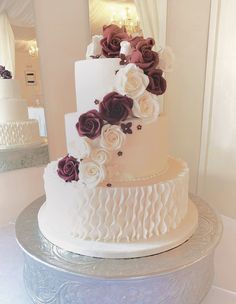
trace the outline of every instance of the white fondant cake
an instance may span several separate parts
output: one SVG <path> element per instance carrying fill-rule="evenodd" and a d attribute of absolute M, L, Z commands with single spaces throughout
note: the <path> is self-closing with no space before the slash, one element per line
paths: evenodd
<path fill-rule="evenodd" d="M 39 135 L 39 128 L 37 120 L 28 120 L 28 114 L 27 105 L 25 101 L 20 98 L 20 91 L 18 82 L 14 79 L 0 79 L 0 149 L 20 147 L 37 144 L 41 143 L 41 139 Z"/>
<path fill-rule="evenodd" d="M 117 157 L 117 151 L 113 151 L 110 155 L 109 165 L 107 165 L 107 176 L 106 181 L 112 180 L 112 182 L 125 182 L 139 180 L 148 179 L 166 170 L 167 166 L 168 151 L 167 134 L 167 119 L 166 115 L 161 115 L 154 123 L 143 125 L 141 130 L 137 130 L 137 126 L 141 123 L 139 120 L 133 122 L 134 130 L 132 136 L 128 136 L 125 142 L 122 150 L 123 152 L 122 157 Z M 67 149 L 69 154 L 83 158 L 81 151 L 81 143 L 78 139 L 78 134 L 75 126 L 78 120 L 79 114 L 77 113 L 72 113 L 65 116 L 66 127 Z M 155 134 L 155 140 L 150 141 L 150 134 Z M 149 146 L 149 150 L 145 148 Z"/>
<path fill-rule="evenodd" d="M 27 119 L 29 120 L 21 121 L 16 121 L 10 122 L 0 123 L 0 147 L 3 148 L 13 148 L 17 147 L 22 146 L 32 145 L 41 143 L 41 140 L 39 136 L 39 129 L 38 122 L 37 120 L 33 120 Z"/>
<path fill-rule="evenodd" d="M 28 115 L 26 102 L 23 100 L 22 100 L 15 98 L 3 98 L 5 99 L 0 99 L 0 110 L 1 108 L 0 115 L 0 123 L 3 123 L 11 121 L 23 121 L 28 119 Z"/>
<path fill-rule="evenodd" d="M 85 112 L 94 108 L 94 103 L 92 102 L 96 99 L 100 100 L 108 93 L 114 90 L 115 73 L 120 67 L 120 58 L 115 58 L 113 59 L 85 60 L 77 61 L 75 64 L 75 79 L 77 103 L 77 110 L 79 115 Z"/>
<path fill-rule="evenodd" d="M 159 112 L 159 102 L 157 96 L 163 94 L 166 88 L 166 83 L 158 66 L 158 54 L 152 51 L 153 40 L 139 37 L 130 40 L 124 30 L 112 25 L 104 28 L 103 37 L 97 36 L 89 46 L 87 56 L 99 57 L 97 52 L 102 49 L 102 54 L 109 58 L 89 59 L 75 62 L 75 78 L 77 98 L 77 112 L 68 114 L 65 118 L 68 155 L 58 161 L 51 162 L 45 170 L 44 177 L 46 201 L 40 210 L 38 217 L 40 229 L 44 236 L 59 247 L 76 253 L 105 258 L 123 258 L 138 257 L 158 253 L 179 245 L 191 237 L 197 226 L 198 218 L 196 207 L 188 198 L 188 167 L 183 161 L 168 157 L 167 117 Z M 118 52 L 120 46 L 113 41 L 126 40 Z M 102 46 L 92 44 L 100 42 Z M 109 36 L 116 40 L 109 41 Z"/>
<path fill-rule="evenodd" d="M 15 79 L 1 79 L 0 77 L 0 99 L 6 99 L 11 98 L 15 99 L 20 97 L 21 96 L 20 91 L 20 89 L 18 81 Z"/>

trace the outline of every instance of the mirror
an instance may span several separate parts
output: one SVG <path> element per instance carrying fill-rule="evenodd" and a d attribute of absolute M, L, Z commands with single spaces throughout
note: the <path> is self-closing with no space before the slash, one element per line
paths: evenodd
<path fill-rule="evenodd" d="M 122 0 L 118 1 L 110 0 L 89 0 L 90 21 L 91 35 L 101 34 L 102 32 L 103 25 L 108 25 L 112 23 L 120 26 L 124 25 L 129 33 L 135 36 L 139 36 L 142 35 L 142 32 L 138 18 L 136 7 L 133 0 Z"/>
<path fill-rule="evenodd" d="M 40 70 L 39 53 L 36 38 L 35 28 L 28 28 L 13 26 L 13 30 L 15 38 L 15 64 L 16 68 L 15 73 L 15 77 L 18 81 L 20 85 L 21 91 L 21 97 L 27 101 L 29 119 L 37 119 L 39 123 L 39 129 L 41 137 L 47 137 L 47 133 L 45 120 L 44 107 L 44 103 L 42 91 Z"/>
<path fill-rule="evenodd" d="M 5 17 L 4 26 L 8 25 L 9 33 L 9 40 L 12 40 L 11 35 L 13 32 L 15 49 L 12 50 L 13 58 L 15 52 L 15 69 L 11 70 L 13 79 L 5 79 L 4 74 L 0 79 L 0 172 L 47 164 L 49 160 L 47 140 L 47 132 L 45 119 L 44 102 L 42 91 L 40 72 L 39 53 L 36 38 L 35 28 L 31 26 L 20 26 L 12 24 L 11 18 L 4 16 L 4 12 L 0 15 L 0 19 Z M 0 57 L 0 65 L 5 67 L 6 70 L 9 65 L 10 67 L 8 55 Z M 1 47 L 5 48 L 4 52 L 7 53 L 8 42 L 0 44 Z M 14 67 L 14 58 L 13 63 L 12 67 Z"/>

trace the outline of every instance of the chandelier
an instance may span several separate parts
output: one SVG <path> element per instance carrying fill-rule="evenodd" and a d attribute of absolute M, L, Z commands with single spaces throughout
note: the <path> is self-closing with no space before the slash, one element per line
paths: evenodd
<path fill-rule="evenodd" d="M 36 40 L 30 40 L 32 41 L 28 41 L 28 52 L 30 56 L 38 56 L 38 49 Z"/>
<path fill-rule="evenodd" d="M 137 35 L 142 35 L 142 31 L 140 27 L 140 22 L 139 22 L 137 14 L 131 14 L 131 11 L 129 7 L 125 7 L 123 10 L 123 8 L 117 9 L 113 9 L 112 13 L 111 22 L 113 24 L 115 24 L 121 27 L 121 26 L 125 26 L 126 29 L 128 33 L 136 36 Z"/>

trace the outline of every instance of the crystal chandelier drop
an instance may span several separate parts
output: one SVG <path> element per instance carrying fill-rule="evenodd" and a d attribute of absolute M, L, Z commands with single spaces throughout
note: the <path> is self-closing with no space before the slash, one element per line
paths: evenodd
<path fill-rule="evenodd" d="M 136 35 L 142 35 L 142 31 L 140 27 L 140 23 L 136 14 L 136 17 L 134 14 L 132 15 L 129 7 L 125 7 L 125 9 L 119 9 L 113 10 L 111 19 L 111 23 L 115 24 L 119 26 L 125 26 L 126 29 L 129 34 Z"/>
<path fill-rule="evenodd" d="M 30 40 L 32 41 L 28 41 L 28 52 L 30 56 L 38 56 L 38 49 L 36 40 Z"/>

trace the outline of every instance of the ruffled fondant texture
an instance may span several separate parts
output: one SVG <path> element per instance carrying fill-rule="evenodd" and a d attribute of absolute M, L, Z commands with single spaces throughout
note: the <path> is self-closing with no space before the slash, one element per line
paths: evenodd
<path fill-rule="evenodd" d="M 9 146 L 14 146 L 32 144 L 40 142 L 39 129 L 38 123 L 37 120 L 27 120 L 25 121 L 14 121 L 10 122 L 0 123 L 0 145 L 8 147 Z"/>
<path fill-rule="evenodd" d="M 88 240 L 107 242 L 132 242 L 149 240 L 165 234 L 178 226 L 187 213 L 188 207 L 188 168 L 184 162 L 173 159 L 169 159 L 168 164 L 169 167 L 166 173 L 149 181 L 143 185 L 136 184 L 126 187 L 97 187 L 90 189 L 86 188 L 78 182 L 66 183 L 59 179 L 56 172 L 57 168 L 57 162 L 50 163 L 46 169 L 44 174 L 45 188 L 47 195 L 47 199 L 43 215 L 43 221 L 47 221 L 52 230 L 65 234 L 72 235 L 75 239 Z"/>

